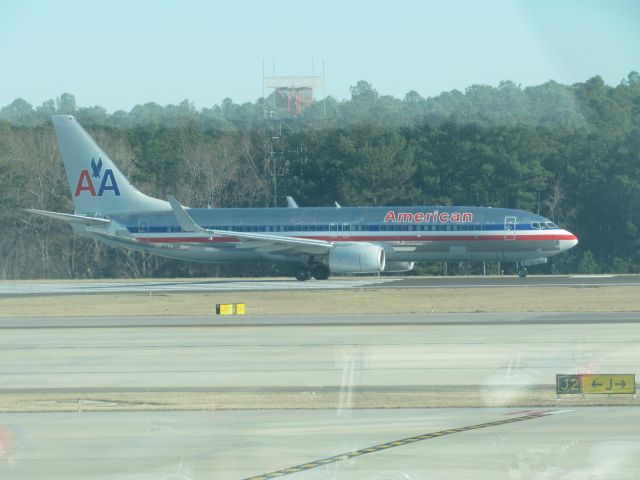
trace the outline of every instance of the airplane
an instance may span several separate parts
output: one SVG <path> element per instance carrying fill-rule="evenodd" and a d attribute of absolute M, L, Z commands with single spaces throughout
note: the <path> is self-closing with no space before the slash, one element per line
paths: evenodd
<path fill-rule="evenodd" d="M 271 262 L 290 266 L 297 280 L 327 280 L 332 273 L 350 274 L 411 271 L 416 262 L 452 261 L 516 261 L 518 276 L 525 277 L 529 266 L 546 263 L 547 259 L 577 245 L 577 237 L 542 216 L 516 209 L 466 206 L 299 207 L 290 201 L 287 208 L 185 208 L 171 195 L 166 201 L 145 195 L 132 184 L 72 115 L 57 115 L 52 118 L 75 209 L 73 214 L 32 209 L 26 209 L 32 213 L 67 222 L 77 234 L 97 239 L 109 245 L 177 259 L 210 262 Z"/>

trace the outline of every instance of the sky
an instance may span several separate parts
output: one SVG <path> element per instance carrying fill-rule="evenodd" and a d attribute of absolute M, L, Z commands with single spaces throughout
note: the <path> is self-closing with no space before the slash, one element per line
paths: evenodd
<path fill-rule="evenodd" d="M 263 63 L 267 74 L 300 75 L 322 74 L 324 65 L 325 88 L 318 91 L 317 96 L 330 95 L 339 99 L 350 98 L 350 88 L 360 80 L 368 80 L 379 93 L 400 98 L 413 89 L 425 98 L 476 84 L 498 85 L 501 80 L 511 80 L 526 87 L 552 80 L 570 85 L 600 74 L 609 85 L 616 85 L 632 71 L 640 71 L 640 0 L 520 0 L 364 1 L 326 0 L 314 3 L 297 0 L 248 1 L 82 0 L 0 0 L 0 108 L 21 97 L 35 107 L 65 92 L 75 95 L 79 107 L 99 105 L 111 112 L 149 102 L 176 104 L 187 98 L 199 108 L 210 107 L 228 97 L 237 103 L 256 101 L 263 93 Z"/>

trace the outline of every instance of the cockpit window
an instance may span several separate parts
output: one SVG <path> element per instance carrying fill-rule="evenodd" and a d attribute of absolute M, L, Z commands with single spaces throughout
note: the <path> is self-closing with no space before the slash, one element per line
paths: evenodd
<path fill-rule="evenodd" d="M 558 229 L 557 225 L 552 222 L 532 222 L 531 225 L 533 229 Z"/>

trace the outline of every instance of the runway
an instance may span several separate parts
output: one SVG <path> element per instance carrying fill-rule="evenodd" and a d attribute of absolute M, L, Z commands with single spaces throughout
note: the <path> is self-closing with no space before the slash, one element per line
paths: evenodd
<path fill-rule="evenodd" d="M 572 275 L 570 276 L 530 276 L 523 278 L 511 276 L 437 277 L 335 277 L 327 281 L 312 281 L 302 282 L 288 279 L 236 280 L 144 280 L 116 281 L 112 280 L 28 282 L 0 282 L 0 297 L 56 295 L 109 294 L 134 293 L 178 293 L 264 291 L 308 290 L 331 290 L 361 288 L 400 288 L 404 289 L 441 288 L 488 288 L 537 287 L 595 287 L 618 286 L 640 286 L 640 276 L 628 275 Z"/>
<path fill-rule="evenodd" d="M 55 281 L 43 283 L 34 282 L 0 283 L 0 296 L 80 295 L 87 294 L 155 293 L 182 293 L 231 292 L 254 291 L 311 290 L 330 290 L 369 287 L 386 283 L 388 280 L 367 278 L 362 280 L 354 279 L 343 279 L 323 281 L 313 281 L 301 282 L 294 280 L 271 279 L 267 280 L 206 280 L 202 281 L 182 280 L 172 280 L 92 281 Z"/>
<path fill-rule="evenodd" d="M 384 287 L 389 288 L 482 288 L 535 287 L 595 287 L 618 286 L 640 286 L 640 276 L 636 275 L 530 275 L 524 278 L 513 276 L 464 276 L 434 277 L 404 277 L 393 282 L 385 283 Z"/>
<path fill-rule="evenodd" d="M 580 402 L 593 403 L 593 398 L 556 401 L 553 388 L 556 373 L 594 372 L 640 374 L 640 314 L 522 314 L 497 314 L 306 317 L 251 316 L 222 319 L 213 317 L 19 318 L 0 320 L 0 400 L 6 413 L 0 413 L 0 477 L 34 479 L 73 478 L 163 479 L 232 479 L 267 478 L 274 472 L 293 480 L 330 478 L 394 480 L 469 478 L 491 479 L 576 478 L 635 478 L 640 464 L 640 409 L 633 406 L 580 407 Z M 198 410 L 179 411 L 179 396 L 205 398 L 209 402 Z M 435 399 L 442 405 L 466 405 L 473 408 L 415 408 Z M 126 404 L 108 400 L 119 395 L 143 400 Z M 541 417 L 512 422 L 504 420 L 542 413 Z M 13 397 L 21 399 L 10 414 L 7 404 Z M 56 402 L 59 396 L 73 401 Z"/>

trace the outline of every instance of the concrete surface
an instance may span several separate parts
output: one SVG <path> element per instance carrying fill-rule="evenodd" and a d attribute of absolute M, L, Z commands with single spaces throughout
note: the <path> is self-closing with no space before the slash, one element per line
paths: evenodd
<path fill-rule="evenodd" d="M 640 314 L 611 315 L 561 314 L 542 316 L 533 314 L 511 315 L 476 314 L 467 316 L 425 315 L 378 318 L 376 323 L 369 316 L 259 318 L 237 317 L 220 327 L 213 325 L 178 318 L 136 319 L 131 326 L 125 325 L 126 319 L 86 319 L 62 320 L 69 328 L 56 328 L 57 319 L 39 319 L 29 328 L 10 328 L 29 321 L 25 319 L 9 319 L 0 337 L 0 389 L 32 389 L 63 388 L 81 390 L 85 388 L 145 388 L 149 389 L 178 388 L 250 388 L 257 389 L 284 388 L 309 389 L 324 387 L 352 390 L 362 387 L 379 387 L 510 386 L 516 392 L 529 386 L 554 384 L 556 373 L 640 373 Z"/>
<path fill-rule="evenodd" d="M 555 407 L 561 414 L 455 432 L 320 466 L 317 460 L 415 436 L 531 414 L 531 408 L 485 408 L 524 397 L 538 385 L 553 386 L 556 373 L 592 372 L 640 374 L 640 314 L 615 315 L 539 314 L 375 317 L 262 317 L 214 321 L 202 318 L 135 318 L 130 326 L 123 318 L 37 319 L 7 319 L 0 322 L 0 397 L 19 391 L 40 395 L 49 392 L 169 391 L 252 392 L 256 407 L 268 392 L 331 390 L 337 392 L 334 407 L 323 409 L 232 410 L 176 411 L 45 412 L 35 413 L 0 413 L 0 479 L 136 479 L 183 480 L 252 478 L 301 464 L 313 467 L 283 476 L 292 479 L 353 479 L 392 480 L 443 479 L 636 479 L 640 470 L 640 409 L 636 407 Z M 358 391 L 453 391 L 477 393 L 478 408 L 415 409 L 411 408 L 355 409 L 354 396 Z"/>
<path fill-rule="evenodd" d="M 512 409 L 411 409 L 403 410 L 239 411 L 216 412 L 70 413 L 0 415 L 0 426 L 12 436 L 0 457 L 0 477 L 10 479 L 137 479 L 170 480 L 238 479 L 249 478 L 411 436 L 502 420 L 524 414 Z M 423 480 L 446 479 L 536 480 L 541 479 L 636 479 L 640 466 L 640 409 L 631 407 L 577 409 L 567 413 L 450 434 L 383 450 L 282 476 L 293 479 Z"/>

